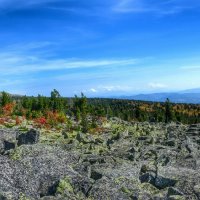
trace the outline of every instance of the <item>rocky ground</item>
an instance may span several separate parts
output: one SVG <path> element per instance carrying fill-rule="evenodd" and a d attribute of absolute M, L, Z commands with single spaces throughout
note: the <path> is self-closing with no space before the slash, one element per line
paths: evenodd
<path fill-rule="evenodd" d="M 200 199 L 200 125 L 192 125 L 188 126 L 174 123 L 169 124 L 131 123 L 124 122 L 114 118 L 103 125 L 104 132 L 100 134 L 83 134 L 79 132 L 69 133 L 65 131 L 56 134 L 39 132 L 39 130 L 31 130 L 24 132 L 14 129 L 0 129 L 0 199 L 4 200 L 11 199 L 16 200 L 39 199 L 62 200 L 66 199 L 75 200 L 118 200 L 122 199 L 143 200 L 159 200 L 164 199 L 169 200 Z"/>

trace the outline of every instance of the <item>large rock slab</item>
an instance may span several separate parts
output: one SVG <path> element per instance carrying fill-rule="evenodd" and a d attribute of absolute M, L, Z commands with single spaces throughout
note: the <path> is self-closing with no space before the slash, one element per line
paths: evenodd
<path fill-rule="evenodd" d="M 173 123 L 169 124 L 155 123 L 126 123 L 121 120 L 113 118 L 110 123 L 111 123 L 103 134 L 92 135 L 79 133 L 72 135 L 66 133 L 69 137 L 62 137 L 58 140 L 54 140 L 51 144 L 40 143 L 39 139 L 40 133 L 34 129 L 24 133 L 13 130 L 0 130 L 0 199 L 29 199 L 76 200 L 107 199 L 116 200 L 147 199 L 152 200 L 187 199 L 198 200 L 200 196 L 200 135 L 197 134 L 200 126 L 196 125 L 189 126 Z"/>
<path fill-rule="evenodd" d="M 38 143 L 40 134 L 37 130 L 31 129 L 31 130 L 25 133 L 22 133 L 17 136 L 18 143 L 16 144 L 19 146 L 25 144 L 34 144 Z"/>
<path fill-rule="evenodd" d="M 9 150 L 13 149 L 17 146 L 17 142 L 16 138 L 19 133 L 19 131 L 6 129 L 0 129 L 0 153 L 2 154 Z"/>

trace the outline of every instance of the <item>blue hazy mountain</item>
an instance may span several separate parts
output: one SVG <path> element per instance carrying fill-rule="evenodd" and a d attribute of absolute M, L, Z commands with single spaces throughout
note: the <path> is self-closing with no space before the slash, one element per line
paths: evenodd
<path fill-rule="evenodd" d="M 193 93 L 191 94 L 195 93 L 199 93 L 200 95 L 200 88 L 193 88 L 195 89 L 190 89 L 179 92 L 182 93 Z"/>
<path fill-rule="evenodd" d="M 195 88 L 197 89 L 192 89 L 178 92 L 168 93 L 157 93 L 145 94 L 141 94 L 130 96 L 123 96 L 119 98 L 126 99 L 137 100 L 152 101 L 159 102 L 163 102 L 168 98 L 169 98 L 171 102 L 178 103 L 189 103 L 200 104 L 200 88 Z"/>

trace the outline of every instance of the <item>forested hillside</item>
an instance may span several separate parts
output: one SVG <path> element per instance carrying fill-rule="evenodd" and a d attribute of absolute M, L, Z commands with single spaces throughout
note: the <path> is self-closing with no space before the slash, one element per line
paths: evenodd
<path fill-rule="evenodd" d="M 139 101 L 127 100 L 113 99 L 91 98 L 87 98 L 82 93 L 80 97 L 76 96 L 73 98 L 62 98 L 57 90 L 52 90 L 50 97 L 38 95 L 38 97 L 16 96 L 12 96 L 5 92 L 2 92 L 0 109 L 2 118 L 0 123 L 4 123 L 5 116 L 9 116 L 16 120 L 16 123 L 19 123 L 19 116 L 45 125 L 53 126 L 57 123 L 62 123 L 67 121 L 67 116 L 72 117 L 77 121 L 81 121 L 82 125 L 84 124 L 87 128 L 96 126 L 95 123 L 97 119 L 104 117 L 108 118 L 113 117 L 118 117 L 126 121 L 137 121 L 142 122 L 146 121 L 151 122 L 171 122 L 169 121 L 180 122 L 186 124 L 200 123 L 200 105 L 194 104 L 172 104 L 168 98 L 165 103 Z"/>

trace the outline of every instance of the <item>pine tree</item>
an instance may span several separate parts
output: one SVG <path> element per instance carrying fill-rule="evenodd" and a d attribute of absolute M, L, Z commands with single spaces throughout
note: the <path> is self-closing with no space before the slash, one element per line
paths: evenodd
<path fill-rule="evenodd" d="M 4 91 L 2 93 L 1 106 L 3 107 L 7 104 L 11 102 L 11 99 L 9 94 Z"/>
<path fill-rule="evenodd" d="M 88 122 L 87 117 L 88 109 L 87 100 L 86 96 L 82 93 L 81 92 L 81 96 L 80 98 L 75 95 L 74 104 L 74 113 L 76 117 L 77 121 L 79 117 L 79 113 L 80 113 L 81 121 L 82 130 L 85 134 L 88 130 Z"/>
<path fill-rule="evenodd" d="M 53 111 L 61 111 L 63 107 L 63 104 L 60 93 L 55 89 L 51 92 L 51 107 Z"/>
<path fill-rule="evenodd" d="M 167 97 L 165 104 L 165 123 L 171 122 L 173 118 L 173 115 L 170 101 Z"/>

